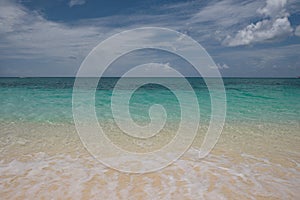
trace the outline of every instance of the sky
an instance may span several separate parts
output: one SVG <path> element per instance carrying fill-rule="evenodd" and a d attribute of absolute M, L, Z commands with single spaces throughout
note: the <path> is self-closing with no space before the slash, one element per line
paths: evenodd
<path fill-rule="evenodd" d="M 203 46 L 215 62 L 222 76 L 227 77 L 300 77 L 300 0 L 206 0 L 188 1 L 166 0 L 125 0 L 121 1 L 113 0 L 35 0 L 0 0 L 0 77 L 46 77 L 51 76 L 58 77 L 75 76 L 81 64 L 90 51 L 102 41 L 115 34 L 125 30 L 142 27 L 160 27 L 169 28 L 188 35 Z M 155 70 L 162 70 L 174 65 L 187 71 L 188 76 L 193 76 L 193 72 L 188 72 L 188 67 L 177 57 L 150 51 L 142 53 L 138 52 L 121 61 L 116 62 L 108 76 L 113 76 L 124 65 L 130 65 L 132 60 L 136 59 L 158 64 L 152 65 Z"/>

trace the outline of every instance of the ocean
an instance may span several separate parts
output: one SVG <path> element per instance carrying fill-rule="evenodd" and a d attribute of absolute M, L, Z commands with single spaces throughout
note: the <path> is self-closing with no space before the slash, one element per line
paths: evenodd
<path fill-rule="evenodd" d="M 63 199 L 204 199 L 295 199 L 299 198 L 300 173 L 300 79 L 286 78 L 223 78 L 226 94 L 226 103 L 227 107 L 225 124 L 221 135 L 215 147 L 207 157 L 198 159 L 198 152 L 207 130 L 212 112 L 211 107 L 210 94 L 203 79 L 199 78 L 187 78 L 198 99 L 200 111 L 199 129 L 193 143 L 187 152 L 172 164 L 158 171 L 144 174 L 133 174 L 120 172 L 104 165 L 92 157 L 82 143 L 76 131 L 72 111 L 72 95 L 74 78 L 0 78 L 0 189 L 0 196 L 5 199 L 49 199 L 63 197 Z M 163 105 L 167 114 L 166 123 L 160 134 L 147 140 L 132 138 L 122 132 L 115 123 L 111 108 L 111 98 L 118 78 L 102 78 L 99 82 L 95 96 L 95 108 L 97 117 L 107 136 L 113 143 L 128 151 L 146 152 L 164 146 L 173 138 L 181 118 L 180 103 L 172 90 L 156 84 L 148 84 L 135 91 L 130 100 L 129 110 L 133 121 L 140 125 L 146 125 L 151 122 L 148 109 L 154 104 Z M 187 92 L 178 84 L 178 78 L 155 78 L 166 79 L 174 84 L 184 96 Z M 144 78 L 127 78 L 129 83 Z M 119 90 L 126 93 L 128 84 Z M 189 109 L 190 105 L 185 105 L 184 109 Z"/>

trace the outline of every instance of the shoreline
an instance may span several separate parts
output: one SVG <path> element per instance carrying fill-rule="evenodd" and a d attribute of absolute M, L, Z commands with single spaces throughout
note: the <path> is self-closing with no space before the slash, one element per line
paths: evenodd
<path fill-rule="evenodd" d="M 205 198 L 212 199 L 222 197 L 232 199 L 274 199 L 278 198 L 293 199 L 297 197 L 298 188 L 300 184 L 300 149 L 299 145 L 300 137 L 296 132 L 299 128 L 299 124 L 285 126 L 276 124 L 246 124 L 234 125 L 226 124 L 224 131 L 214 149 L 208 156 L 201 160 L 197 159 L 198 148 L 204 136 L 197 136 L 193 145 L 181 158 L 169 166 L 159 171 L 145 174 L 130 174 L 122 173 L 107 167 L 95 160 L 86 150 L 80 141 L 75 129 L 74 125 L 57 125 L 29 123 L 17 123 L 13 126 L 2 122 L 0 126 L 1 130 L 1 154 L 0 165 L 1 189 L 0 196 L 7 198 L 49 198 L 48 193 L 57 197 L 73 198 L 78 196 L 82 199 L 96 199 L 100 196 L 112 199 L 126 197 L 133 195 L 135 199 L 150 199 L 157 195 L 161 198 L 179 198 L 183 199 L 198 198 Z M 158 195 L 156 191 L 161 191 Z M 205 130 L 205 126 L 201 130 Z"/>

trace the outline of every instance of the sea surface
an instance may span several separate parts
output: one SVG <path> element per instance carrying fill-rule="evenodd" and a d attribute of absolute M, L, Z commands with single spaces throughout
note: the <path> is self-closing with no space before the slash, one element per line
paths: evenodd
<path fill-rule="evenodd" d="M 211 114 L 211 105 L 210 94 L 203 79 L 199 78 L 187 78 L 197 96 L 200 112 L 199 129 L 193 145 L 181 158 L 162 170 L 145 174 L 126 174 L 110 168 L 96 161 L 83 146 L 75 129 L 72 110 L 72 95 L 74 78 L 0 78 L 0 196 L 5 199 L 109 199 L 299 199 L 300 191 L 300 79 L 274 78 L 224 78 L 227 108 L 225 125 L 220 138 L 212 152 L 202 160 L 197 155 L 208 127 Z M 97 87 L 95 97 L 95 107 L 99 122 L 112 142 L 128 151 L 148 151 L 162 147 L 173 138 L 181 118 L 180 103 L 173 92 L 165 87 L 155 84 L 148 84 L 135 91 L 131 97 L 129 109 L 132 118 L 137 124 L 144 125 L 150 123 L 149 108 L 156 103 L 162 105 L 167 113 L 166 124 L 158 136 L 146 140 L 126 137 L 115 123 L 111 108 L 111 98 L 118 78 L 102 78 Z M 178 78 L 159 78 L 167 79 L 184 95 L 187 91 L 178 84 Z M 142 78 L 128 78 L 128 83 L 119 89 L 126 93 L 129 85 Z M 153 82 L 155 78 L 144 78 Z M 187 109 L 194 105 L 184 105 Z M 85 78 L 87 81 L 94 78 Z"/>

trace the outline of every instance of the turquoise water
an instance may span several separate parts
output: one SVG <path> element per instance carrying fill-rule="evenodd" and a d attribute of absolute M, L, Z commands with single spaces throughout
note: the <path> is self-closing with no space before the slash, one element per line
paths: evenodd
<path fill-rule="evenodd" d="M 192 145 L 185 154 L 169 166 L 154 173 L 140 174 L 128 174 L 119 172 L 101 164 L 84 148 L 74 124 L 72 112 L 72 95 L 74 78 L 0 78 L 0 176 L 2 187 L 0 194 L 5 199 L 23 199 L 62 198 L 98 199 L 99 196 L 108 199 L 123 199 L 129 197 L 153 199 L 152 194 L 159 194 L 162 199 L 278 199 L 298 199 L 300 181 L 300 137 L 299 133 L 300 117 L 300 79 L 272 79 L 224 78 L 227 100 L 227 119 L 222 134 L 214 148 L 206 158 L 199 160 L 199 152 L 207 126 L 200 126 Z M 118 78 L 105 78 L 100 81 L 97 89 L 95 102 L 96 110 L 99 121 L 108 122 L 102 127 L 112 143 L 126 151 L 140 153 L 157 150 L 172 141 L 177 130 L 181 114 L 178 101 L 172 91 L 154 84 L 148 84 L 138 89 L 132 96 L 130 102 L 130 111 L 133 119 L 138 123 L 145 124 L 151 122 L 148 115 L 151 104 L 162 104 L 168 115 L 166 127 L 153 137 L 147 139 L 131 137 L 109 122 L 114 121 L 111 110 L 111 96 Z M 207 124 L 211 114 L 209 92 L 203 80 L 198 78 L 188 79 L 197 95 L 202 119 Z M 176 86 L 176 91 L 184 95 L 192 91 L 183 89 L 176 77 L 167 80 Z M 138 78 L 131 78 L 120 89 L 122 93 L 127 93 L 130 84 L 135 84 Z M 116 162 L 124 161 L 130 162 L 127 156 L 108 156 Z M 88 99 L 84 95 L 79 105 L 88 104 Z M 152 165 L 155 159 L 148 159 L 146 164 Z M 190 108 L 194 105 L 184 105 Z M 140 161 L 136 163 L 145 164 Z"/>
<path fill-rule="evenodd" d="M 226 121 L 229 122 L 247 121 L 252 122 L 300 122 L 300 79 L 240 78 L 224 78 L 227 100 L 227 114 Z M 72 89 L 75 78 L 0 78 L 0 120 L 15 121 L 27 121 L 57 123 L 73 123 L 72 108 Z M 133 119 L 139 123 L 149 122 L 148 108 L 155 103 L 163 105 L 167 111 L 169 120 L 180 120 L 180 110 L 178 102 L 174 94 L 169 90 L 161 86 L 152 84 L 149 84 L 140 88 L 135 92 L 130 101 L 130 109 Z M 96 94 L 96 109 L 99 120 L 110 120 L 112 117 L 110 106 L 111 95 L 117 78 L 103 78 L 99 83 Z M 208 120 L 210 116 L 210 100 L 207 88 L 203 80 L 199 78 L 188 78 L 198 98 L 201 115 L 201 120 Z M 174 83 L 176 86 L 176 78 L 171 78 Z M 133 77 L 130 81 L 134 81 Z M 124 89 L 126 92 L 126 85 Z"/>

